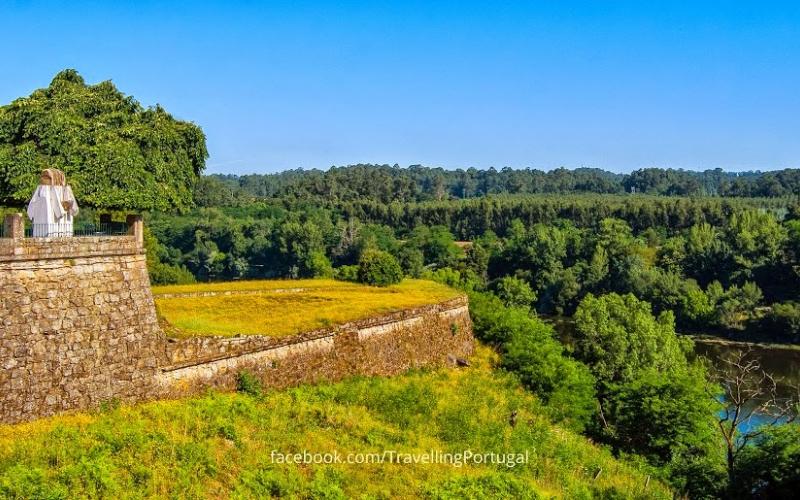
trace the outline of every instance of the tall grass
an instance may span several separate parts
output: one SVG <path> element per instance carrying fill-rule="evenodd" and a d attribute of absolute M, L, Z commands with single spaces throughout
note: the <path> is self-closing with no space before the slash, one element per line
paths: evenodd
<path fill-rule="evenodd" d="M 407 280 L 397 285 L 386 287 L 375 287 L 330 280 L 299 280 L 295 281 L 259 281 L 182 285 L 154 288 L 156 305 L 160 317 L 168 325 L 166 329 L 172 336 L 203 335 L 232 336 L 238 334 L 259 334 L 281 337 L 381 314 L 443 301 L 458 296 L 459 292 L 437 283 L 421 280 Z M 245 294 L 233 295 L 164 297 L 163 294 L 184 294 L 199 292 L 249 292 Z"/>
<path fill-rule="evenodd" d="M 211 393 L 202 398 L 109 408 L 96 413 L 64 416 L 13 426 L 0 426 L 0 498 L 67 498 L 90 497 L 125 498 L 171 497 L 296 498 L 520 498 L 558 497 L 669 498 L 671 493 L 657 481 L 647 483 L 646 476 L 580 436 L 550 423 L 537 401 L 510 375 L 493 370 L 494 354 L 480 347 L 470 368 L 412 372 L 392 379 L 359 377 L 342 382 L 262 394 L 257 391 L 234 394 Z M 386 450 L 414 453 L 427 451 L 458 452 L 468 449 L 474 452 L 529 453 L 529 463 L 513 467 L 485 464 L 383 464 L 301 465 L 273 463 L 271 452 L 379 452 Z M 516 412 L 515 425 L 511 425 L 511 412 Z"/>

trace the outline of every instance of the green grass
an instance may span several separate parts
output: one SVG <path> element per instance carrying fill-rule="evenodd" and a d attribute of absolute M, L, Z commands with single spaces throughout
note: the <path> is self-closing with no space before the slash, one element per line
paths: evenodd
<path fill-rule="evenodd" d="M 458 296 L 459 292 L 437 283 L 421 280 L 407 280 L 391 287 L 376 287 L 331 280 L 298 280 L 294 281 L 253 281 L 154 287 L 156 308 L 168 335 L 179 337 L 197 335 L 231 336 L 239 334 L 248 335 L 256 334 L 281 337 L 377 315 L 444 301 Z M 248 293 L 237 295 L 166 297 L 161 295 L 227 291 Z"/>
<path fill-rule="evenodd" d="M 294 498 L 591 498 L 672 498 L 668 489 L 653 479 L 645 490 L 646 476 L 578 435 L 550 423 L 536 399 L 507 374 L 493 370 L 494 354 L 480 347 L 470 368 L 415 372 L 393 378 L 356 378 L 341 382 L 268 393 L 261 396 L 212 393 L 200 398 L 111 408 L 95 413 L 55 417 L 26 424 L 0 427 L 0 498 L 69 498 L 92 497 L 125 498 L 169 497 L 178 498 L 261 498 L 275 496 Z M 429 451 L 458 452 L 468 449 L 474 452 L 529 453 L 529 463 L 510 468 L 501 465 L 387 464 L 296 465 L 272 463 L 271 452 L 303 452 L 377 453 L 387 450 L 412 453 Z M 517 410 L 517 424 L 512 427 L 508 416 Z"/>

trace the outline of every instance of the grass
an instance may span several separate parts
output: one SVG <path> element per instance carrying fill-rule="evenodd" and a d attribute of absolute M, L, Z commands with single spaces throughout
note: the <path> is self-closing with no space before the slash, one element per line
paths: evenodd
<path fill-rule="evenodd" d="M 166 498 L 428 498 L 671 498 L 670 492 L 655 479 L 647 483 L 647 476 L 576 434 L 554 425 L 546 418 L 539 402 L 510 375 L 494 370 L 495 354 L 480 347 L 470 368 L 412 372 L 390 379 L 360 377 L 333 384 L 308 386 L 260 395 L 211 393 L 201 398 L 108 408 L 97 412 L 54 417 L 27 424 L 0 427 L 0 497 L 9 498 Z M 275 464 L 271 452 L 354 453 L 379 453 L 387 449 L 405 453 L 467 451 L 486 453 L 528 453 L 529 462 L 512 468 L 501 465 L 468 463 L 460 467 L 446 464 Z M 510 412 L 517 411 L 516 426 L 509 425 Z"/>
<path fill-rule="evenodd" d="M 294 281 L 253 281 L 154 287 L 156 308 L 167 332 L 173 336 L 209 335 L 224 336 L 260 334 L 281 337 L 409 308 L 444 301 L 458 296 L 459 292 L 437 283 L 421 280 L 407 280 L 397 285 L 383 288 L 330 280 L 298 280 Z M 160 295 L 168 294 L 227 291 L 250 293 L 237 295 L 166 297 Z"/>

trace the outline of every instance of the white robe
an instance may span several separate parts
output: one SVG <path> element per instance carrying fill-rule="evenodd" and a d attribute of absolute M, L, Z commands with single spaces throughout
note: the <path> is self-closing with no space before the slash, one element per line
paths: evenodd
<path fill-rule="evenodd" d="M 78 207 L 70 186 L 59 186 L 39 185 L 34 193 L 27 210 L 27 214 L 32 221 L 34 237 L 67 237 L 73 235 L 73 216 L 78 213 Z M 61 204 L 65 201 L 71 202 L 70 210 L 65 210 Z"/>

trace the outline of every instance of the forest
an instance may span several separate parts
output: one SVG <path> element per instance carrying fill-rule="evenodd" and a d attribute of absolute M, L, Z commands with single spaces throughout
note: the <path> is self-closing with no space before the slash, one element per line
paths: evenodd
<path fill-rule="evenodd" d="M 372 248 L 389 254 L 399 263 L 405 275 L 417 277 L 443 269 L 457 271 L 478 288 L 492 290 L 511 278 L 530 290 L 530 307 L 541 315 L 572 315 L 586 294 L 630 293 L 651 303 L 657 312 L 672 311 L 682 332 L 715 332 L 738 338 L 800 342 L 800 204 L 791 198 L 672 197 L 648 195 L 500 195 L 471 199 L 386 204 L 368 199 L 322 205 L 309 201 L 270 199 L 200 207 L 186 214 L 151 213 L 149 217 L 155 282 L 165 283 L 183 280 L 243 279 L 274 277 L 346 276 L 365 251 Z M 211 177 L 198 184 L 201 190 L 219 181 Z"/>
<path fill-rule="evenodd" d="M 636 170 L 628 174 L 619 174 L 595 168 L 557 169 L 546 171 L 531 169 L 494 168 L 482 169 L 471 168 L 450 170 L 414 165 L 404 168 L 387 165 L 358 164 L 344 167 L 332 167 L 327 170 L 289 170 L 273 174 L 231 175 L 212 176 L 228 189 L 228 194 L 220 193 L 212 183 L 208 186 L 210 192 L 221 196 L 268 198 L 282 198 L 343 201 L 370 200 L 384 203 L 471 198 L 503 193 L 513 194 L 630 193 L 677 196 L 772 197 L 796 196 L 800 190 L 800 171 L 793 169 L 764 172 L 726 172 L 721 169 L 707 170 L 701 172 L 677 169 L 647 168 Z"/>

